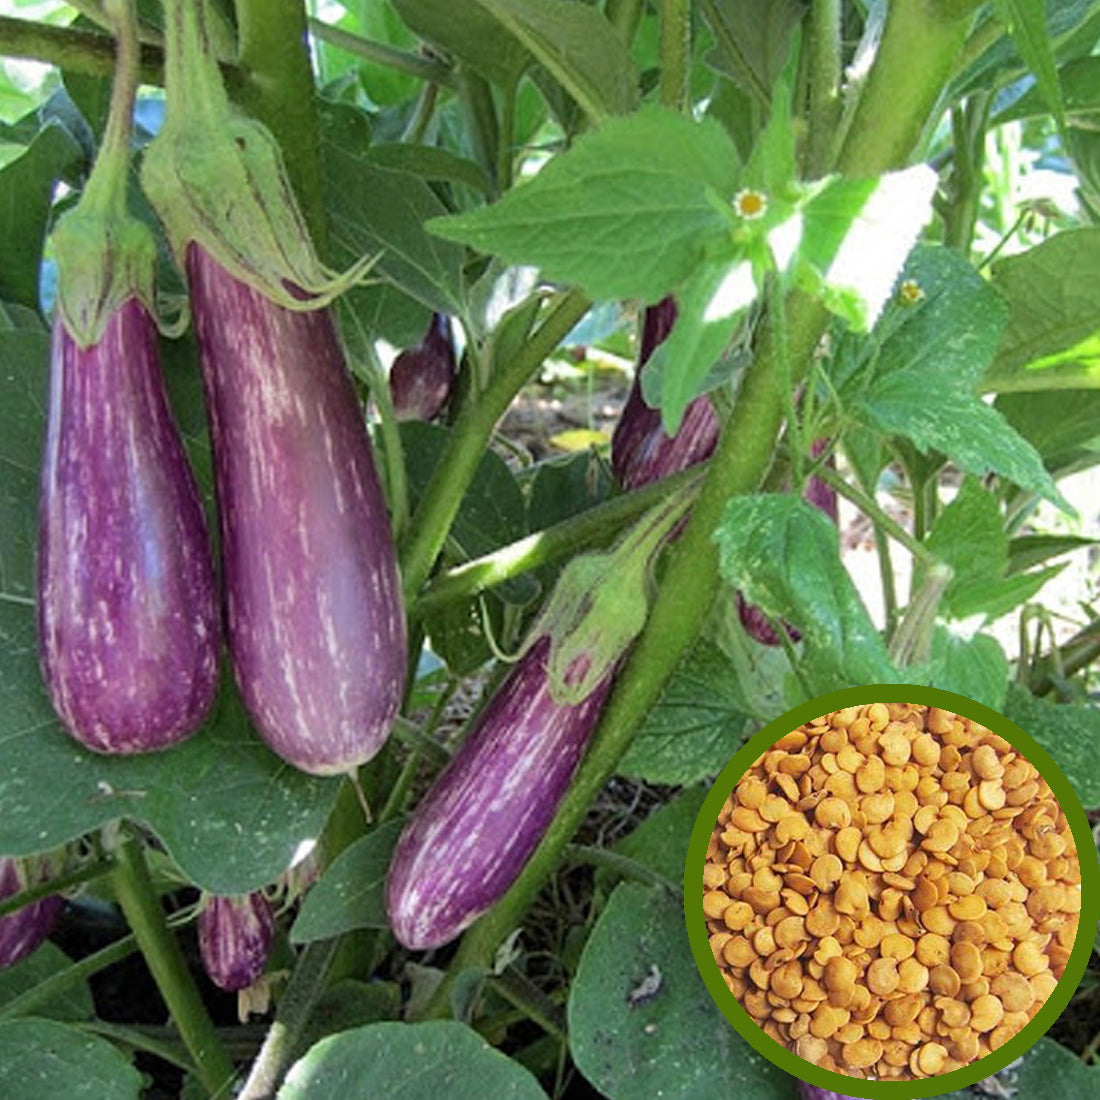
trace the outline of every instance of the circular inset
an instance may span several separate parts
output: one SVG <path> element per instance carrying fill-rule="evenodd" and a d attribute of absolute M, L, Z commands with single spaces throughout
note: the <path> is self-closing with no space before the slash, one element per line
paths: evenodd
<path fill-rule="evenodd" d="M 726 767 L 703 804 L 690 844 L 685 876 L 688 935 L 701 973 L 722 1012 L 754 1047 L 788 1072 L 829 1090 L 875 1098 L 922 1097 L 964 1087 L 1003 1068 L 1036 1041 L 1066 1005 L 1086 966 L 1093 938 L 1076 930 L 1094 928 L 1100 915 L 1100 873 L 1093 858 L 1078 861 L 1078 848 L 1092 854 L 1088 821 L 1066 778 L 1036 742 L 1002 715 L 954 693 L 903 685 L 879 685 L 826 695 L 786 714 L 751 739 Z"/>

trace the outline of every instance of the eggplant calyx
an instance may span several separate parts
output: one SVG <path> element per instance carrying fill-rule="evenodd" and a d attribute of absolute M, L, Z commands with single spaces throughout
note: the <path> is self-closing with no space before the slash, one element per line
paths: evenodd
<path fill-rule="evenodd" d="M 231 106 L 205 29 L 203 7 L 188 0 L 176 0 L 166 5 L 166 70 L 167 112 L 163 128 L 147 149 L 141 172 L 142 185 L 164 225 L 171 249 L 183 268 L 189 244 L 197 243 L 228 272 L 284 308 L 301 311 L 323 308 L 352 286 L 362 283 L 378 257 L 363 257 L 342 273 L 327 266 L 318 257 L 288 178 L 279 147 L 265 126 L 240 114 Z"/>
<path fill-rule="evenodd" d="M 645 625 L 648 616 L 653 566 L 662 548 L 695 499 L 695 491 L 689 490 L 652 510 L 610 550 L 579 555 L 565 567 L 550 598 L 529 636 L 525 652 L 540 638 L 550 636 L 550 647 L 547 663 L 551 697 L 560 705 L 578 705 L 596 690 L 617 665 Z"/>

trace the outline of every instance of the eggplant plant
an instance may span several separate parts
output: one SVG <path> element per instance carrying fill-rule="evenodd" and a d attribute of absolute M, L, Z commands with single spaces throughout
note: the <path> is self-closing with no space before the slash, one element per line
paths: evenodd
<path fill-rule="evenodd" d="M 70 6 L 45 0 L 0 17 L 0 56 L 43 64 L 0 68 L 0 1097 L 96 1095 L 434 1100 L 845 1096 L 844 1078 L 772 1063 L 726 1022 L 688 945 L 700 901 L 683 882 L 691 830 L 713 780 L 753 734 L 790 709 L 852 685 L 899 684 L 953 691 L 1025 728 L 1061 770 L 1083 809 L 1100 812 L 1094 575 L 1100 251 L 1098 0 L 626 1 L 382 0 L 360 5 L 277 0 L 114 0 Z M 1091 928 L 1064 969 L 1081 987 L 1045 1037 L 947 1094 L 965 1100 L 996 1088 L 1037 1100 L 1100 1087 Z M 954 1061 L 964 1042 L 941 1025 L 943 1059 Z M 275 904 L 269 887 L 291 868 L 296 887 Z M 922 1026 L 943 1008 L 923 992 Z"/>

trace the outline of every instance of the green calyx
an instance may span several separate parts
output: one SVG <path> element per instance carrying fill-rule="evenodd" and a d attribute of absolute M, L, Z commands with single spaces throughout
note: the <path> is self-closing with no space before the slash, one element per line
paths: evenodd
<path fill-rule="evenodd" d="M 362 282 L 374 259 L 366 257 L 341 274 L 325 266 L 318 257 L 289 182 L 278 145 L 264 126 L 237 113 L 229 102 L 206 31 L 204 5 L 198 0 L 168 0 L 165 6 L 167 115 L 163 128 L 147 149 L 142 170 L 142 186 L 162 221 L 176 259 L 183 267 L 189 243 L 197 243 L 231 274 L 287 309 L 308 310 L 323 307 L 352 285 Z"/>
<path fill-rule="evenodd" d="M 131 122 L 138 77 L 139 50 L 131 0 L 109 0 L 104 8 L 114 24 L 117 42 L 116 67 L 108 120 L 95 165 L 78 205 L 61 219 L 51 235 L 52 247 L 58 267 L 58 312 L 61 322 L 79 346 L 86 348 L 99 342 L 110 316 L 127 300 L 137 296 L 155 316 L 155 283 L 156 245 L 150 229 L 128 213 L 126 200 Z"/>
<path fill-rule="evenodd" d="M 577 556 L 563 570 L 552 594 L 529 635 L 525 650 L 540 638 L 550 636 L 550 650 L 547 662 L 551 694 L 556 703 L 575 706 L 587 698 L 613 669 L 644 627 L 648 615 L 654 562 L 672 530 L 690 508 L 698 489 L 695 485 L 674 499 L 653 509 L 611 549 Z"/>

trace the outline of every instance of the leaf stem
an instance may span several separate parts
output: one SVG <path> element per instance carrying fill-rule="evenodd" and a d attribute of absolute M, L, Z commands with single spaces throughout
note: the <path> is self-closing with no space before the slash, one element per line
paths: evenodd
<path fill-rule="evenodd" d="M 923 581 L 911 600 L 904 616 L 889 644 L 889 657 L 899 667 L 920 663 L 927 659 L 939 603 L 953 576 L 952 568 L 944 563 L 938 562 L 929 568 Z"/>
<path fill-rule="evenodd" d="M 682 884 L 673 882 L 659 872 L 636 860 L 611 850 L 587 845 L 569 844 L 564 851 L 565 860 L 607 869 L 620 877 L 659 887 L 675 895 L 683 894 Z"/>
<path fill-rule="evenodd" d="M 605 7 L 605 14 L 608 21 L 616 30 L 628 47 L 632 44 L 640 21 L 644 6 L 644 0 L 607 0 Z"/>
<path fill-rule="evenodd" d="M 275 1021 L 270 1028 L 237 1100 L 273 1100 L 294 1055 L 312 1011 L 323 990 L 329 968 L 336 955 L 341 939 L 335 938 L 311 943 L 303 950 L 281 999 Z"/>
<path fill-rule="evenodd" d="M 409 541 L 402 547 L 401 564 L 405 596 L 410 602 L 423 586 L 445 541 L 464 494 L 489 443 L 494 427 L 516 393 L 587 311 L 590 303 L 578 290 L 560 293 L 549 308 L 545 320 L 512 360 L 500 368 L 478 399 L 465 405 L 411 521 Z"/>
<path fill-rule="evenodd" d="M 691 0 L 660 0 L 659 17 L 659 100 L 662 105 L 678 110 L 683 110 L 688 106 L 691 47 Z"/>
<path fill-rule="evenodd" d="M 59 995 L 67 993 L 71 987 L 138 951 L 138 943 L 135 935 L 127 935 L 68 967 L 44 979 L 0 1007 L 0 1019 L 33 1014 L 37 1009 Z"/>
<path fill-rule="evenodd" d="M 415 618 L 427 617 L 443 607 L 481 593 L 508 580 L 582 549 L 609 544 L 624 526 L 656 504 L 687 489 L 701 478 L 705 466 L 700 464 L 669 477 L 614 497 L 579 514 L 476 559 L 466 562 L 435 577 L 421 593 L 410 613 Z"/>
<path fill-rule="evenodd" d="M 327 226 L 323 195 L 323 176 L 318 135 L 319 131 L 314 80 L 306 40 L 307 19 L 304 0 L 235 0 L 239 38 L 239 62 L 248 76 L 238 94 L 243 106 L 271 131 L 280 146 L 289 177 L 318 251 L 324 255 Z"/>
<path fill-rule="evenodd" d="M 429 59 L 413 53 L 396 49 L 388 45 L 376 42 L 329 25 L 316 18 L 309 18 L 308 29 L 311 36 L 365 60 L 448 88 L 455 88 L 455 75 L 451 67 L 442 62 Z"/>
<path fill-rule="evenodd" d="M 115 895 L 184 1042 L 194 1061 L 196 1076 L 211 1097 L 225 1095 L 234 1077 L 234 1066 L 223 1048 L 175 937 L 169 927 L 152 883 L 139 837 L 125 836 L 115 851 L 116 866 L 113 877 Z"/>
<path fill-rule="evenodd" d="M 809 55 L 809 102 L 808 135 L 804 164 L 807 178 L 816 179 L 827 174 L 831 167 L 831 153 L 841 114 L 840 88 L 841 74 L 841 5 L 839 0 L 813 0 L 810 16 L 808 51 Z"/>
<path fill-rule="evenodd" d="M 0 900 L 0 918 L 43 898 L 62 892 L 70 887 L 94 880 L 110 873 L 114 866 L 113 860 L 101 859 L 77 869 L 70 873 L 56 877 L 28 888 L 19 893 Z"/>

